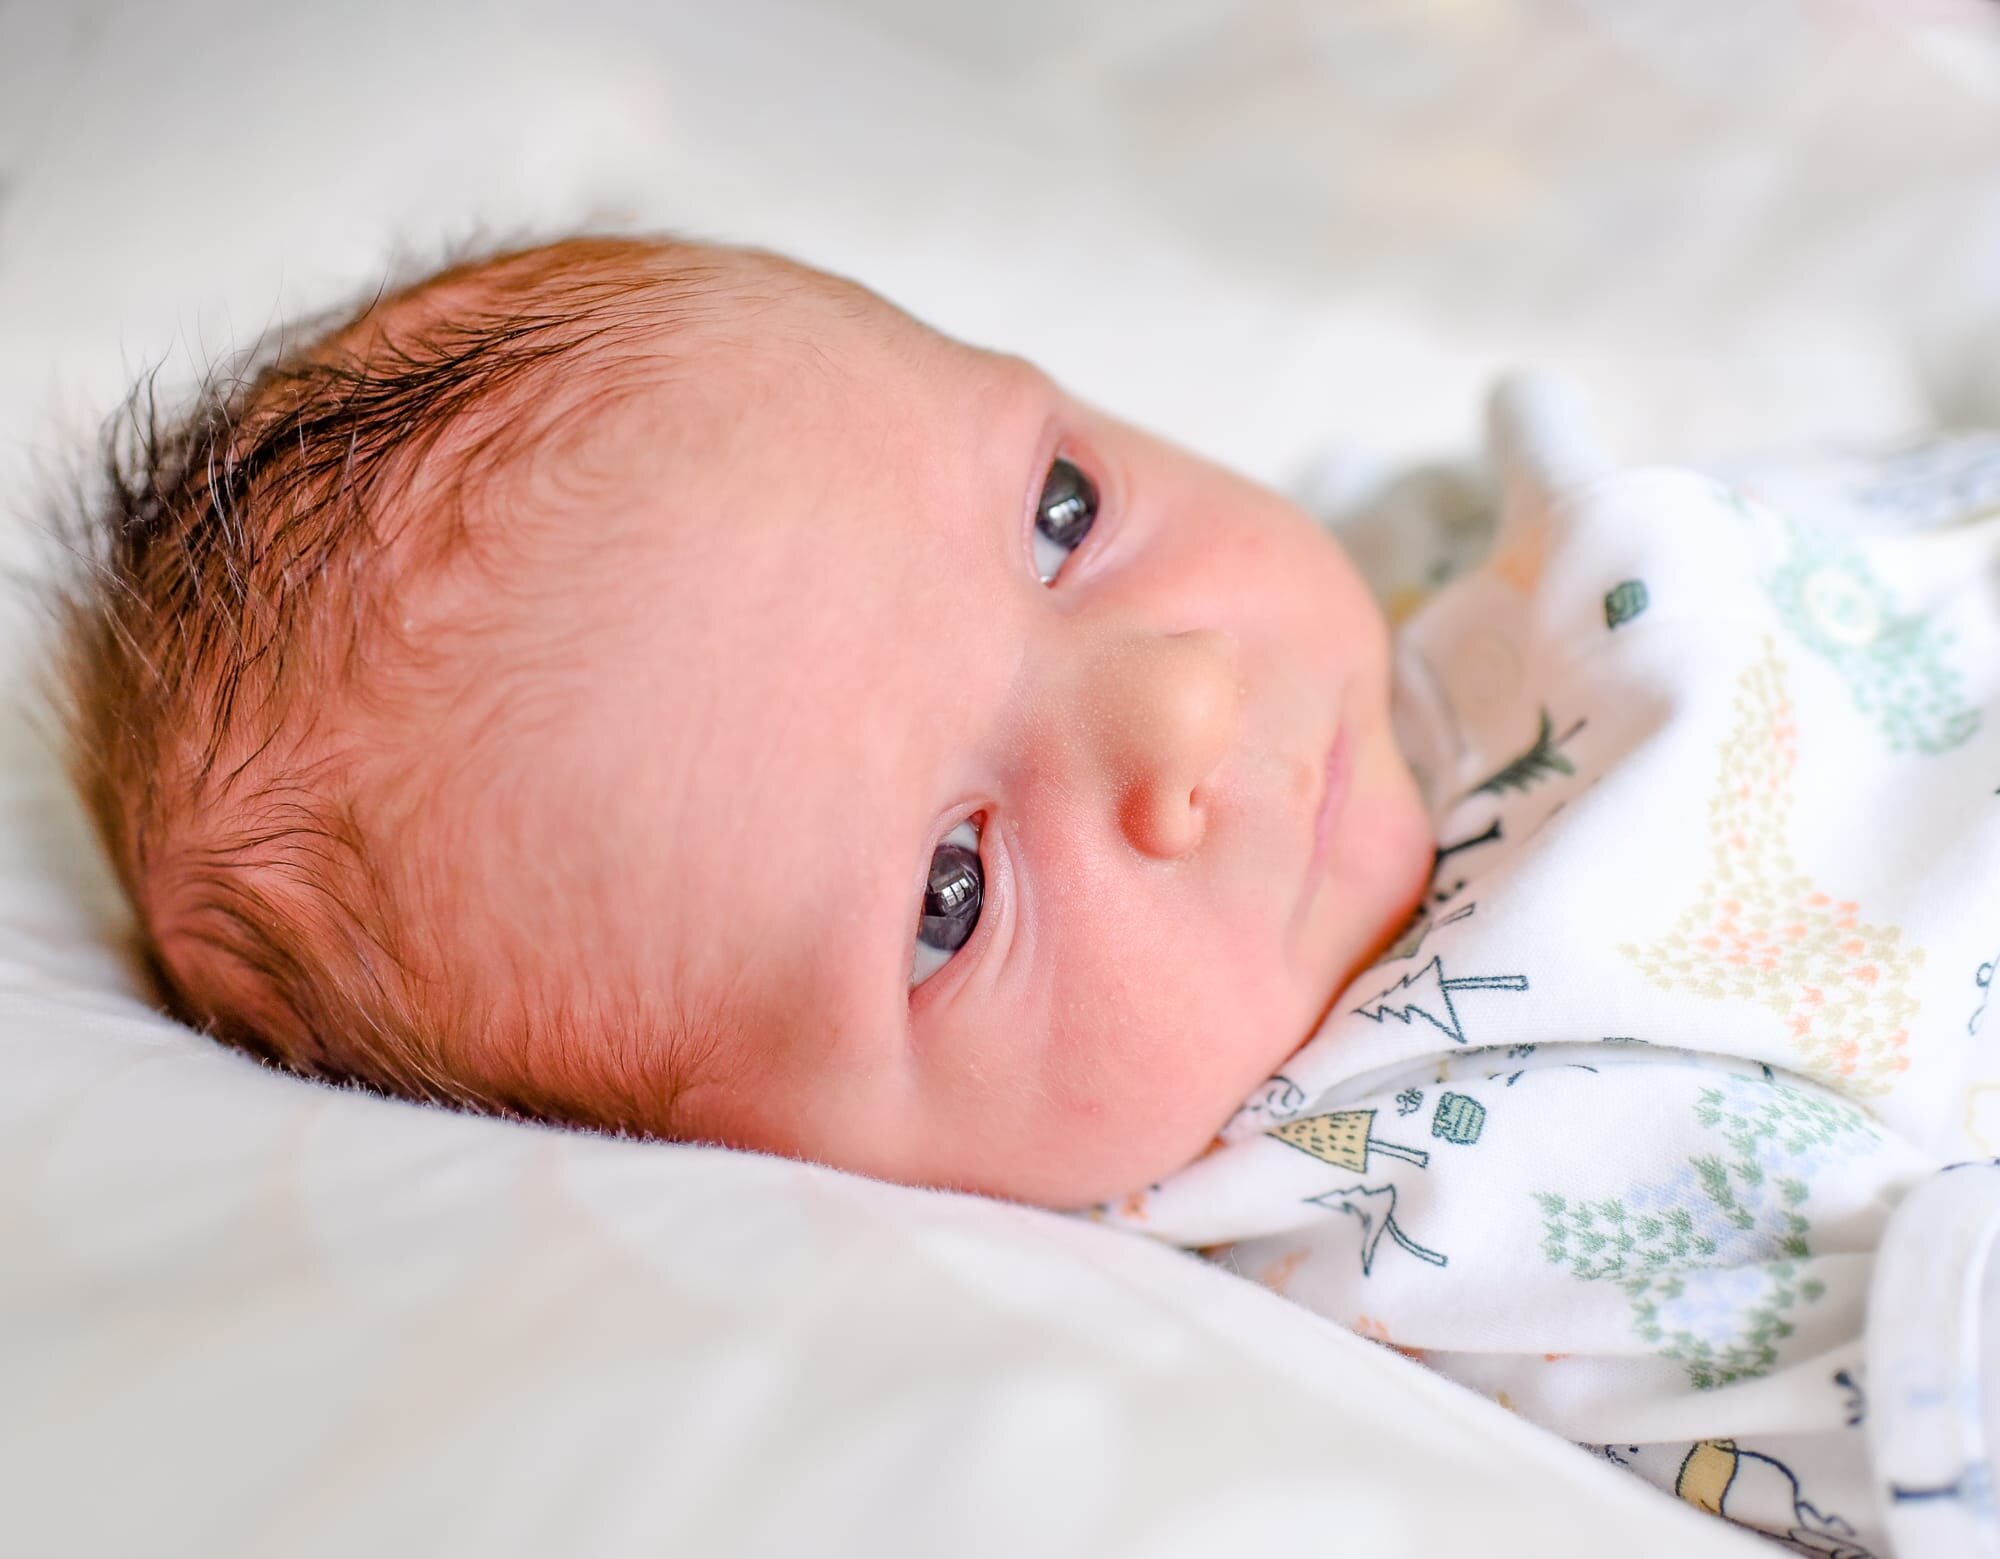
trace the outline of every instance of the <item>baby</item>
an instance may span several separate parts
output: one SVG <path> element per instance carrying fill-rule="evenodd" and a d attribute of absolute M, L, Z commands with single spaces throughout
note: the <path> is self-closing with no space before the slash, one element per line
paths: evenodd
<path fill-rule="evenodd" d="M 1613 471 L 1562 404 L 1523 389 L 1499 402 L 1500 535 L 1489 563 L 1433 598 L 1397 638 L 1341 548 L 1298 507 L 1078 403 L 1026 363 L 945 339 L 860 288 L 769 255 L 668 241 L 579 239 L 459 266 L 374 302 L 163 423 L 143 397 L 118 448 L 92 573 L 69 598 L 66 664 L 75 771 L 176 1013 L 292 1070 L 479 1109 L 789 1154 L 884 1178 L 1078 1209 L 1199 1248 L 1719 1510 L 1819 1553 L 1884 1554 L 1880 1425 L 1865 1428 L 1862 1299 L 1904 1193 L 1950 1159 L 1983 1153 L 1976 1104 L 2000 1078 L 1964 1041 L 1969 970 L 1993 957 L 2000 674 L 1991 445 L 1934 446 L 1896 463 L 1709 475 Z"/>
<path fill-rule="evenodd" d="M 869 1174 L 1073 1208 L 1132 1190 L 1190 1160 L 1408 918 L 1431 864 L 1428 819 L 1388 727 L 1388 635 L 1364 586 L 1320 528 L 1279 498 L 1077 403 L 1028 364 L 942 338 L 858 287 L 760 253 L 601 238 L 568 242 L 453 269 L 373 304 L 162 430 L 147 421 L 119 467 L 103 569 L 72 615 L 70 673 L 80 782 L 178 1014 L 294 1069 L 479 1108 L 798 1155 Z"/>

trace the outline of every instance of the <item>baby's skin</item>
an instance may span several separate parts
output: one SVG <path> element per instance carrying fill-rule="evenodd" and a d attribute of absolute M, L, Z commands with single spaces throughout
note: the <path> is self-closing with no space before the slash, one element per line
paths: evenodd
<path fill-rule="evenodd" d="M 1408 920 L 1434 859 L 1425 807 L 1391 730 L 1385 617 L 1330 535 L 1285 499 L 1083 405 L 1023 360 L 951 341 L 858 286 L 769 255 L 667 241 L 577 240 L 458 267 L 381 300 L 170 432 L 137 439 L 154 460 L 117 484 L 105 578 L 73 616 L 78 776 L 177 1012 L 297 1070 L 468 1105 L 797 1156 L 882 1178 L 1070 1208 L 1116 1198 L 1191 1162 Z"/>
<path fill-rule="evenodd" d="M 1390 644 L 1383 614 L 1327 531 L 1279 496 L 1078 402 L 1027 362 L 949 340 L 857 288 L 825 283 L 791 291 L 755 321 L 759 348 L 706 362 L 703 389 L 660 388 L 657 436 L 627 437 L 615 499 L 636 546 L 614 611 L 631 614 L 630 653 L 606 660 L 568 730 L 590 830 L 574 847 L 613 851 L 631 889 L 625 911 L 659 927 L 662 967 L 723 985 L 759 1014 L 691 1085 L 682 1107 L 699 1134 L 904 1182 L 947 1186 L 1067 1208 L 1151 1183 L 1200 1154 L 1224 1120 L 1314 1029 L 1339 989 L 1382 950 L 1411 913 L 1433 861 L 1428 819 L 1389 722 Z"/>

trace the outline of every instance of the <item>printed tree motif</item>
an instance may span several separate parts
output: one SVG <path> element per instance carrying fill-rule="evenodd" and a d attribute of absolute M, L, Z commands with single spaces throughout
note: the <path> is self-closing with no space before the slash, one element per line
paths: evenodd
<path fill-rule="evenodd" d="M 1623 1196 L 1592 1198 L 1546 1192 L 1535 1194 L 1543 1216 L 1543 1255 L 1581 1280 L 1617 1283 L 1631 1302 L 1633 1331 L 1661 1356 L 1680 1362 L 1697 1390 L 1763 1376 L 1778 1363 L 1778 1344 L 1792 1333 L 1791 1312 L 1821 1297 L 1822 1285 L 1801 1266 L 1811 1256 L 1808 1205 L 1813 1172 L 1833 1153 L 1880 1140 L 1864 1114 L 1850 1105 L 1777 1084 L 1732 1077 L 1722 1087 L 1701 1089 L 1695 1104 L 1696 1122 L 1721 1134 L 1722 1151 L 1695 1157 L 1671 1180 L 1631 1186 Z"/>
<path fill-rule="evenodd" d="M 1798 641 L 1831 663 L 1847 683 L 1856 708 L 1872 718 L 1891 751 L 1939 754 L 1960 746 L 1979 729 L 1980 713 L 1963 701 L 1958 671 L 1948 662 L 1953 637 L 1921 615 L 1898 615 L 1891 591 L 1852 540 L 1824 527 L 1808 526 L 1788 516 L 1782 520 L 1788 548 L 1783 563 L 1763 582 L 1774 606 Z"/>
<path fill-rule="evenodd" d="M 1783 666 L 1768 639 L 1762 655 L 1739 678 L 1732 730 L 1721 746 L 1718 773 L 1708 802 L 1709 868 L 1695 901 L 1680 913 L 1671 931 L 1645 946 L 1622 944 L 1619 948 L 1654 985 L 1710 998 L 1754 1001 L 1784 1016 L 1803 1070 L 1863 1095 L 1886 1092 L 1895 1076 L 1907 1069 L 1908 1023 L 1918 1009 L 1909 985 L 1924 952 L 1902 945 L 1900 928 L 1860 922 L 1857 903 L 1836 900 L 1799 870 L 1787 846 L 1799 733 L 1786 690 Z"/>
<path fill-rule="evenodd" d="M 1425 1167 L 1429 1153 L 1371 1137 L 1374 1109 L 1360 1109 L 1300 1118 L 1269 1130 L 1266 1134 L 1333 1166 L 1356 1173 L 1366 1173 L 1369 1149 Z"/>
<path fill-rule="evenodd" d="M 1446 978 L 1440 955 L 1399 979 L 1394 985 L 1352 1011 L 1379 1023 L 1391 1017 L 1408 1025 L 1415 1017 L 1424 1019 L 1460 1045 L 1467 1042 L 1451 997 L 1452 991 L 1484 989 L 1523 991 L 1530 987 L 1526 975 L 1481 976 Z"/>
<path fill-rule="evenodd" d="M 1559 738 L 1554 737 L 1552 721 L 1547 709 L 1540 710 L 1538 736 L 1529 748 L 1478 785 L 1469 794 L 1489 793 L 1498 796 L 1511 789 L 1525 792 L 1537 781 L 1555 773 L 1574 775 L 1574 766 L 1560 750 L 1560 744 L 1569 741 L 1586 722 L 1579 720 Z"/>
<path fill-rule="evenodd" d="M 1462 905 L 1440 918 L 1434 916 L 1429 906 L 1420 904 L 1396 941 L 1377 963 L 1384 963 L 1399 961 L 1414 957 L 1420 950 L 1431 931 L 1470 917 L 1477 908 L 1476 902 Z"/>
<path fill-rule="evenodd" d="M 1306 1199 L 1314 1204 L 1354 1216 L 1363 1229 L 1360 1256 L 1364 1276 L 1370 1275 L 1378 1246 L 1385 1233 L 1407 1252 L 1432 1265 L 1442 1267 L 1448 1265 L 1448 1258 L 1413 1241 L 1404 1233 L 1394 1218 L 1397 1191 L 1393 1183 L 1374 1187 L 1355 1185 Z"/>

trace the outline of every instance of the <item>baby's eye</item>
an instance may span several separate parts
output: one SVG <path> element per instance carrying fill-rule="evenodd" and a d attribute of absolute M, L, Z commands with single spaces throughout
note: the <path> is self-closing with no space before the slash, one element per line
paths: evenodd
<path fill-rule="evenodd" d="M 978 850 L 979 835 L 969 819 L 953 829 L 937 846 L 931 861 L 919 919 L 910 984 L 913 990 L 946 964 L 954 952 L 969 939 L 977 925 L 983 893 L 983 870 Z"/>
<path fill-rule="evenodd" d="M 1039 578 L 1045 583 L 1052 583 L 1070 554 L 1080 545 L 1090 531 L 1098 511 L 1098 492 L 1092 480 L 1067 459 L 1057 458 L 1052 464 L 1039 499 L 1032 541 L 1034 560 Z"/>

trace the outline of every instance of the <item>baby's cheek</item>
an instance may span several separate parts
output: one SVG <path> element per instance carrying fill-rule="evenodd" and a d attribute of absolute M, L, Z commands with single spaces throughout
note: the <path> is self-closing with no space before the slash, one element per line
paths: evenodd
<path fill-rule="evenodd" d="M 1190 1156 L 1294 1045 L 1328 993 L 1290 964 L 1283 934 L 1289 886 L 1303 879 L 1302 864 L 1282 854 L 1270 831 L 1247 830 L 1243 836 L 1217 840 L 1213 856 L 1125 873 L 1113 862 L 1072 859 L 1071 889 L 1046 906 L 1057 912 L 1036 934 L 1054 938 L 1040 1052 L 1043 1089 L 1054 1131 L 1085 1129 L 1109 1133 L 1116 1147 L 1153 1161 L 1186 1147 Z"/>
<path fill-rule="evenodd" d="M 1221 1124 L 1293 1048 L 1282 1040 L 1290 1017 L 1269 969 L 1212 933 L 1177 956 L 1162 942 L 1132 945 L 1111 964 L 1072 963 L 1062 998 L 1051 1005 L 1031 1158 L 1042 1169 L 1059 1165 L 1095 1189 L 1084 1200 L 1152 1182 L 1199 1157 Z"/>
<path fill-rule="evenodd" d="M 1143 1048 L 1164 1082 L 1170 1080 L 1194 1112 L 1219 1111 L 1226 1114 L 1265 1073 L 1263 1064 L 1307 1015 L 1308 994 L 1268 930 L 1263 930 L 1246 914 L 1240 922 L 1207 927 L 1153 967 L 1148 989 L 1132 1001 L 1132 1018 L 1144 1027 Z"/>

